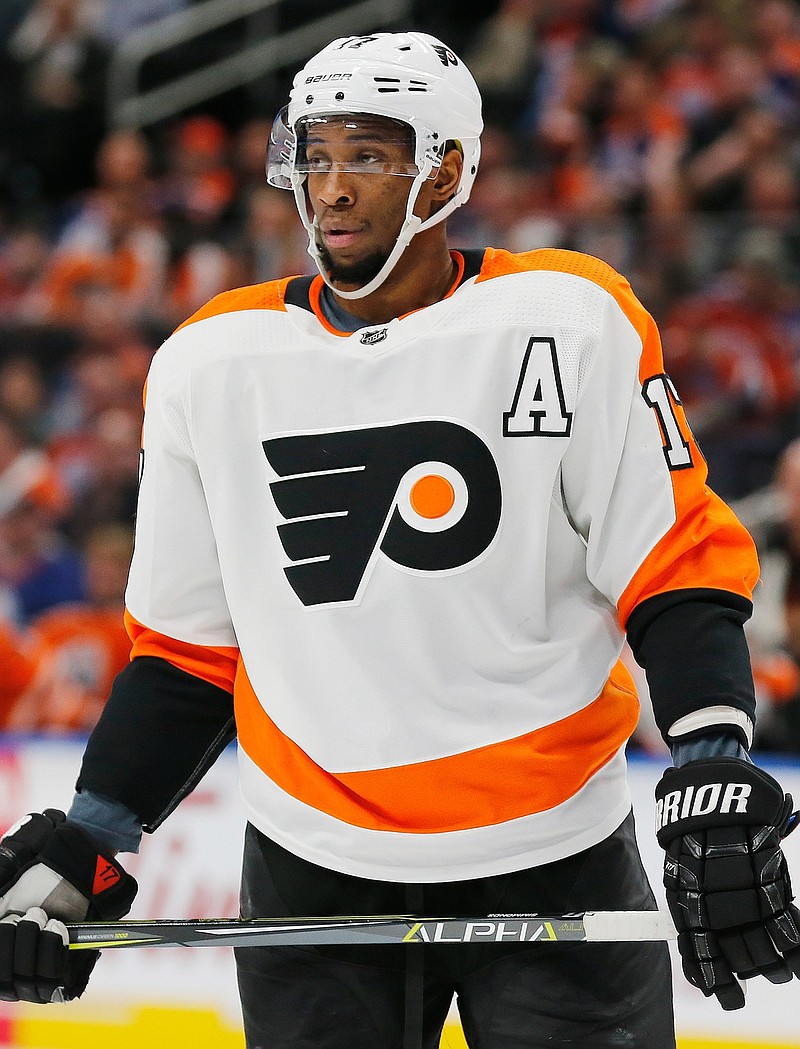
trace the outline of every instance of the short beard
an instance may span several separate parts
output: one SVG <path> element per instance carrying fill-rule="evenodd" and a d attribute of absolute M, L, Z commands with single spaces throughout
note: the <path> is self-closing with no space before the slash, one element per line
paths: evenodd
<path fill-rule="evenodd" d="M 332 282 L 363 287 L 378 275 L 388 259 L 388 254 L 377 251 L 363 259 L 352 263 L 336 263 L 327 248 L 318 242 L 317 247 L 320 261 L 328 278 Z"/>

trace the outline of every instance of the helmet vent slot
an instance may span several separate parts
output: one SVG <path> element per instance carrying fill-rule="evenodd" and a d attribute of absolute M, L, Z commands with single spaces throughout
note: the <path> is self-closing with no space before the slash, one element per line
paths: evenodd
<path fill-rule="evenodd" d="M 397 85 L 395 86 L 376 86 L 379 93 L 399 92 L 403 90 L 410 92 L 428 93 L 430 85 L 427 82 L 418 80 L 410 80 L 404 83 L 400 78 L 384 77 L 380 77 L 374 76 L 373 80 L 376 85 Z"/>

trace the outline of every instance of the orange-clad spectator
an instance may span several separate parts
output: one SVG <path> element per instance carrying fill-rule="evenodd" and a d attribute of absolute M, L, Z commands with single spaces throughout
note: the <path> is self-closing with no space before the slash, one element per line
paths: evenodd
<path fill-rule="evenodd" d="M 237 184 L 230 157 L 231 144 L 229 132 L 220 121 L 209 115 L 196 115 L 177 124 L 169 152 L 169 168 L 163 180 L 161 205 L 172 253 L 168 304 L 174 324 L 194 311 L 216 294 L 243 282 L 242 266 L 226 243 L 230 238 Z"/>
<path fill-rule="evenodd" d="M 26 309 L 29 319 L 69 326 L 79 326 L 98 294 L 113 296 L 118 315 L 129 320 L 161 318 L 167 270 L 167 245 L 163 237 L 154 229 L 138 225 L 115 199 L 105 201 L 103 237 L 93 244 L 77 242 L 54 253 L 35 292 L 27 300 Z"/>
<path fill-rule="evenodd" d="M 608 100 L 620 63 L 619 54 L 605 49 L 591 49 L 577 55 L 564 75 L 560 95 L 549 97 L 543 101 L 537 132 L 537 146 L 552 167 L 554 200 L 558 208 L 575 218 L 592 217 L 613 213 L 616 207 L 611 187 L 596 163 L 595 152 L 596 140 L 595 125 L 601 113 L 606 114 Z"/>
<path fill-rule="evenodd" d="M 179 246 L 190 243 L 199 232 L 210 235 L 217 231 L 234 198 L 236 190 L 236 182 L 229 155 L 231 146 L 229 133 L 220 121 L 209 115 L 197 115 L 185 119 L 176 126 L 169 151 L 169 167 L 162 184 L 162 209 L 171 225 L 170 239 Z"/>
<path fill-rule="evenodd" d="M 719 62 L 726 48 L 734 42 L 730 26 L 719 9 L 713 5 L 704 4 L 691 7 L 684 5 L 684 9 L 675 19 L 671 34 L 673 41 L 667 48 L 667 59 L 664 63 L 660 79 L 664 98 L 681 112 L 686 119 L 694 121 L 703 118 L 717 107 L 718 98 Z"/>
<path fill-rule="evenodd" d="M 34 656 L 37 666 L 36 678 L 17 702 L 7 721 L 8 728 L 18 731 L 41 731 L 53 733 L 87 732 L 93 727 L 108 695 L 113 678 L 129 662 L 130 642 L 123 623 L 124 592 L 132 550 L 132 529 L 121 526 L 107 526 L 93 531 L 84 547 L 86 600 L 49 610 L 31 623 Z"/>
<path fill-rule="evenodd" d="M 39 289 L 40 319 L 55 323 L 73 326 L 78 324 L 87 307 L 87 302 L 96 291 L 116 292 L 120 305 L 133 290 L 138 281 L 139 269 L 134 251 L 127 245 L 119 245 L 109 253 L 69 252 L 60 254 L 53 258 Z"/>
<path fill-rule="evenodd" d="M 577 50 L 560 76 L 560 90 L 542 101 L 536 139 L 545 159 L 553 165 L 553 185 L 557 202 L 571 217 L 584 220 L 646 211 L 650 215 L 679 213 L 683 208 L 679 166 L 686 134 L 685 121 L 679 109 L 664 97 L 656 74 L 643 59 L 623 56 L 618 48 L 596 44 Z"/>
<path fill-rule="evenodd" d="M 615 77 L 609 111 L 602 125 L 596 157 L 597 166 L 618 205 L 625 210 L 634 209 L 659 214 L 673 214 L 682 210 L 682 200 L 679 181 L 679 161 L 684 147 L 685 127 L 680 113 L 661 98 L 655 75 L 645 62 L 637 59 L 627 59 L 620 66 Z"/>
<path fill-rule="evenodd" d="M 103 139 L 95 160 L 98 184 L 76 201 L 76 210 L 64 228 L 37 285 L 27 295 L 23 305 L 28 320 L 78 326 L 91 308 L 92 297 L 99 293 L 114 294 L 115 311 L 127 321 L 156 319 L 161 316 L 169 262 L 169 245 L 160 227 L 155 186 L 149 174 L 150 153 L 147 141 L 141 133 L 128 130 L 111 132 Z"/>
<path fill-rule="evenodd" d="M 0 729 L 8 728 L 8 719 L 19 697 L 26 691 L 33 681 L 36 670 L 36 660 L 22 636 L 7 622 L 0 620 L 0 666 L 3 670 L 0 674 Z"/>

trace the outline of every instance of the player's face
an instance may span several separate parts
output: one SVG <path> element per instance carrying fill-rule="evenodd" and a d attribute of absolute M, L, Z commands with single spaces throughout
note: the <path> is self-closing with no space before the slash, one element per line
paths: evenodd
<path fill-rule="evenodd" d="M 377 117 L 342 118 L 328 120 L 310 128 L 305 145 L 304 163 L 307 168 L 307 195 L 319 227 L 318 244 L 322 261 L 332 283 L 343 288 L 363 286 L 379 272 L 393 248 L 404 219 L 409 194 L 416 170 L 411 132 L 396 122 Z"/>

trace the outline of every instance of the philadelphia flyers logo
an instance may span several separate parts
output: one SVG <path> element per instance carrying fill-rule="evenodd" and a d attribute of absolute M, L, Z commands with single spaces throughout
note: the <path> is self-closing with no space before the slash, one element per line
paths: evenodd
<path fill-rule="evenodd" d="M 451 50 L 443 46 L 434 45 L 433 48 L 442 63 L 446 67 L 449 65 L 457 66 L 459 63 L 457 58 Z"/>
<path fill-rule="evenodd" d="M 499 526 L 501 514 L 501 486 L 495 461 L 483 440 L 466 427 L 449 421 L 425 420 L 349 430 L 283 436 L 263 441 L 265 456 L 279 478 L 269 486 L 283 522 L 278 525 L 279 538 L 291 563 L 283 571 L 304 606 L 353 602 L 359 597 L 379 554 L 406 570 L 423 573 L 460 569 L 476 560 L 490 546 Z"/>

